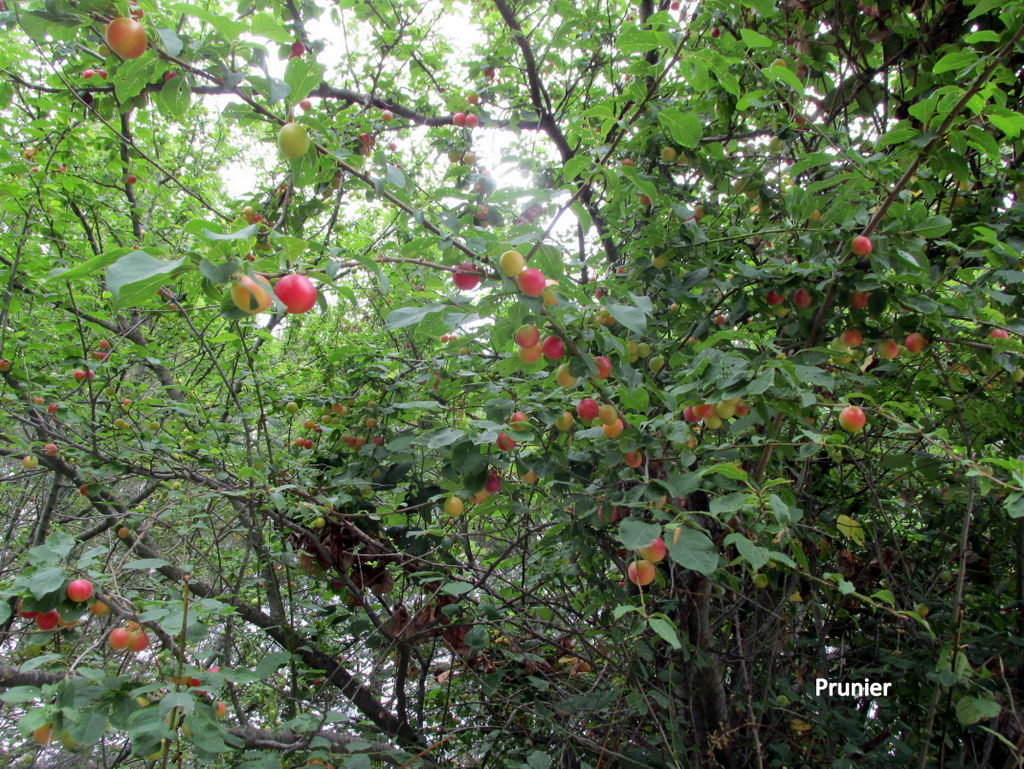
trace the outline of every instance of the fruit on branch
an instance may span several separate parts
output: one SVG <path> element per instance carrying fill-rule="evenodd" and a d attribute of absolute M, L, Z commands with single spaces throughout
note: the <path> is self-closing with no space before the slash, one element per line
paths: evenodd
<path fill-rule="evenodd" d="M 895 359 L 899 354 L 899 346 L 892 338 L 888 338 L 879 343 L 877 352 L 880 358 L 889 359 Z"/>
<path fill-rule="evenodd" d="M 529 348 L 536 346 L 540 341 L 540 334 L 536 326 L 529 324 L 523 324 L 517 331 L 515 335 L 515 341 L 520 347 Z"/>
<path fill-rule="evenodd" d="M 628 467 L 637 468 L 643 463 L 643 456 L 641 452 L 637 451 L 629 451 L 624 456 L 624 462 Z"/>
<path fill-rule="evenodd" d="M 290 58 L 295 58 L 300 57 L 306 52 L 306 48 L 303 42 L 299 40 L 297 40 L 292 43 L 290 51 Z"/>
<path fill-rule="evenodd" d="M 543 353 L 543 348 L 539 343 L 531 347 L 520 347 L 518 351 L 518 355 L 521 361 L 525 363 L 533 363 L 540 359 Z"/>
<path fill-rule="evenodd" d="M 662 537 L 658 537 L 651 541 L 650 545 L 638 549 L 638 555 L 643 559 L 651 563 L 657 563 L 661 561 L 666 557 L 667 551 L 666 545 Z"/>
<path fill-rule="evenodd" d="M 90 612 L 96 616 L 104 616 L 109 613 L 110 610 L 108 605 L 102 601 L 96 600 L 90 607 Z"/>
<path fill-rule="evenodd" d="M 10 361 L 4 358 L 0 358 L 0 372 L 10 372 L 12 365 Z"/>
<path fill-rule="evenodd" d="M 292 401 L 285 404 L 285 409 L 286 413 L 291 414 L 295 414 L 299 409 L 298 403 Z"/>
<path fill-rule="evenodd" d="M 477 127 L 479 124 L 479 118 L 476 114 L 470 113 L 465 116 L 465 126 L 471 129 Z"/>
<path fill-rule="evenodd" d="M 568 432 L 573 428 L 574 420 L 570 411 L 562 411 L 564 412 L 555 419 L 555 425 L 557 429 L 563 432 Z"/>
<path fill-rule="evenodd" d="M 79 603 L 87 600 L 93 595 L 93 585 L 88 579 L 78 579 L 69 583 L 66 592 L 69 600 Z"/>
<path fill-rule="evenodd" d="M 501 479 L 495 472 L 492 471 L 488 473 L 484 488 L 489 494 L 494 494 L 500 491 L 501 487 Z"/>
<path fill-rule="evenodd" d="M 664 357 L 659 355 L 650 358 L 648 362 L 649 369 L 653 374 L 657 374 L 663 368 L 665 361 Z"/>
<path fill-rule="evenodd" d="M 618 417 L 617 411 L 613 405 L 609 404 L 604 404 L 599 406 L 596 416 L 603 425 L 610 425 L 614 424 Z"/>
<path fill-rule="evenodd" d="M 560 386 L 568 388 L 573 386 L 578 382 L 577 377 L 570 372 L 569 363 L 564 363 L 556 371 L 556 381 Z"/>
<path fill-rule="evenodd" d="M 530 429 L 530 426 L 528 422 L 528 417 L 523 411 L 516 411 L 510 416 L 509 423 L 512 429 L 518 431 L 524 431 Z"/>
<path fill-rule="evenodd" d="M 841 427 L 846 431 L 851 433 L 860 431 L 864 428 L 866 421 L 866 416 L 862 408 L 855 406 L 848 406 L 841 411 L 838 420 Z"/>
<path fill-rule="evenodd" d="M 851 241 L 850 246 L 851 251 L 857 256 L 862 257 L 869 255 L 872 251 L 873 247 L 872 241 L 867 237 L 862 235 L 854 237 Z"/>
<path fill-rule="evenodd" d="M 510 250 L 503 253 L 499 260 L 499 267 L 504 275 L 510 278 L 515 278 L 525 269 L 525 259 L 519 251 L 514 250 Z"/>
<path fill-rule="evenodd" d="M 988 337 L 994 339 L 1009 339 L 1009 332 L 1004 329 L 1000 328 L 993 328 L 988 332 Z"/>
<path fill-rule="evenodd" d="M 545 357 L 549 360 L 557 360 L 563 358 L 565 350 L 564 344 L 560 338 L 552 335 L 545 338 L 541 344 L 542 351 Z"/>
<path fill-rule="evenodd" d="M 80 382 L 90 379 L 94 378 L 94 373 L 90 370 L 76 369 L 72 375 L 74 380 Z"/>
<path fill-rule="evenodd" d="M 32 455 L 25 455 L 22 459 L 22 463 L 24 468 L 28 470 L 32 470 L 37 468 L 39 463 L 38 458 Z"/>
<path fill-rule="evenodd" d="M 44 453 L 48 456 L 56 456 L 58 453 L 58 448 L 56 444 L 52 443 L 47 443 L 43 448 Z"/>
<path fill-rule="evenodd" d="M 587 397 L 580 400 L 577 405 L 577 413 L 581 420 L 587 423 L 591 422 L 598 417 L 601 407 L 593 398 Z"/>
<path fill-rule="evenodd" d="M 675 162 L 678 156 L 678 152 L 672 147 L 665 146 L 661 150 L 661 157 L 664 162 L 669 163 Z"/>
<path fill-rule="evenodd" d="M 517 275 L 517 283 L 521 291 L 528 296 L 533 297 L 538 297 L 543 293 L 546 287 L 546 280 L 544 275 L 539 269 L 533 268 L 525 268 Z"/>
<path fill-rule="evenodd" d="M 914 332 L 907 335 L 905 339 L 904 345 L 909 352 L 915 354 L 920 353 L 929 342 L 930 341 L 919 332 Z"/>
<path fill-rule="evenodd" d="M 288 314 L 302 314 L 309 311 L 317 302 L 317 292 L 313 283 L 307 276 L 300 274 L 289 274 L 282 277 L 274 286 L 274 291 L 277 297 L 285 306 Z"/>
<path fill-rule="evenodd" d="M 624 428 L 624 425 L 621 418 L 616 418 L 614 422 L 610 424 L 603 424 L 602 429 L 606 437 L 611 438 L 615 438 L 619 436 Z"/>
<path fill-rule="evenodd" d="M 809 290 L 801 287 L 794 292 L 793 297 L 793 303 L 798 307 L 804 309 L 810 307 L 813 302 L 813 296 Z"/>
<path fill-rule="evenodd" d="M 127 648 L 131 651 L 137 653 L 142 651 L 149 646 L 149 639 L 146 633 L 141 630 L 133 630 L 128 632 L 127 637 Z"/>
<path fill-rule="evenodd" d="M 256 314 L 266 310 L 272 305 L 272 288 L 266 278 L 258 275 L 254 276 L 243 275 L 233 283 L 231 290 L 231 298 L 236 307 L 248 314 Z"/>
<path fill-rule="evenodd" d="M 846 329 L 841 336 L 841 341 L 850 347 L 856 347 L 863 343 L 863 335 L 859 330 L 853 329 Z"/>
<path fill-rule="evenodd" d="M 147 45 L 147 37 L 143 26 L 133 19 L 123 17 L 119 17 L 112 20 L 107 26 L 105 32 L 105 38 L 109 48 L 123 58 L 128 59 L 138 58 L 145 52 Z"/>
<path fill-rule="evenodd" d="M 496 442 L 497 447 L 502 451 L 511 451 L 517 445 L 515 440 L 514 440 L 503 431 L 498 436 Z"/>
<path fill-rule="evenodd" d="M 776 306 L 781 305 L 785 300 L 785 296 L 772 289 L 768 291 L 765 297 L 766 300 L 769 305 Z"/>
<path fill-rule="evenodd" d="M 850 298 L 849 302 L 852 309 L 865 309 L 868 307 L 870 292 L 866 291 L 855 291 L 850 293 Z"/>
<path fill-rule="evenodd" d="M 604 356 L 595 356 L 594 361 L 598 370 L 598 374 L 594 377 L 597 379 L 605 379 L 609 378 L 612 372 L 612 365 L 609 359 Z"/>
<path fill-rule="evenodd" d="M 46 631 L 52 630 L 56 628 L 60 621 L 60 616 L 56 609 L 52 609 L 44 613 L 37 614 L 35 618 L 35 622 L 40 629 Z"/>
<path fill-rule="evenodd" d="M 50 724 L 46 724 L 32 731 L 32 737 L 38 744 L 43 745 L 49 744 L 52 739 L 52 728 Z"/>
<path fill-rule="evenodd" d="M 228 711 L 228 707 L 226 703 L 222 701 L 217 701 L 214 707 L 214 714 L 216 719 L 222 719 L 226 717 Z"/>
<path fill-rule="evenodd" d="M 460 127 L 466 125 L 466 117 L 465 113 L 459 112 L 453 113 L 452 120 L 453 124 Z"/>
<path fill-rule="evenodd" d="M 653 267 L 660 270 L 665 269 L 669 262 L 669 255 L 666 251 L 652 258 L 651 262 Z"/>
<path fill-rule="evenodd" d="M 443 506 L 444 512 L 451 517 L 455 518 L 461 516 L 464 511 L 464 504 L 461 498 L 453 496 L 446 498 Z"/>
<path fill-rule="evenodd" d="M 480 282 L 480 273 L 471 261 L 465 261 L 456 268 L 453 274 L 453 279 L 457 287 L 461 290 L 470 290 L 476 287 Z"/>
<path fill-rule="evenodd" d="M 310 147 L 310 140 L 305 127 L 295 123 L 287 123 L 281 127 L 278 136 L 278 146 L 283 155 L 291 159 L 296 159 L 305 155 Z"/>
<path fill-rule="evenodd" d="M 646 560 L 638 560 L 630 563 L 627 569 L 627 575 L 630 581 L 639 586 L 645 586 L 654 581 L 656 574 L 656 569 L 653 563 Z"/>

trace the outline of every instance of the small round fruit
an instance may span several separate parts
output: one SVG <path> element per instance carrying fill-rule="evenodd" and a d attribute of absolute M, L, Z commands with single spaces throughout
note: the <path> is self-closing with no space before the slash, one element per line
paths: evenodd
<path fill-rule="evenodd" d="M 465 126 L 472 129 L 479 125 L 479 118 L 476 114 L 470 113 L 465 115 Z"/>
<path fill-rule="evenodd" d="M 574 386 L 578 381 L 577 377 L 572 374 L 568 363 L 563 363 L 556 371 L 556 381 L 560 386 L 568 388 Z"/>
<path fill-rule="evenodd" d="M 617 418 L 612 424 L 603 424 L 602 429 L 607 438 L 617 438 L 624 428 L 624 425 L 621 418 Z"/>
<path fill-rule="evenodd" d="M 813 302 L 813 296 L 809 290 L 805 288 L 798 288 L 793 295 L 793 303 L 798 307 L 803 309 L 810 307 Z"/>
<path fill-rule="evenodd" d="M 451 517 L 458 517 L 462 515 L 464 511 L 464 505 L 463 500 L 455 496 L 451 496 L 446 499 L 443 506 L 445 513 Z"/>
<path fill-rule="evenodd" d="M 52 443 L 47 443 L 43 448 L 44 453 L 48 456 L 56 456 L 58 453 L 58 448 L 56 444 Z"/>
<path fill-rule="evenodd" d="M 25 455 L 22 459 L 22 463 L 24 468 L 28 470 L 32 470 L 37 468 L 39 463 L 38 458 L 33 455 Z"/>
<path fill-rule="evenodd" d="M 568 432 L 573 428 L 574 420 L 570 411 L 562 411 L 564 412 L 555 419 L 555 424 L 556 428 L 563 432 Z"/>
<path fill-rule="evenodd" d="M 11 362 L 8 360 L 0 357 L 0 373 L 5 373 L 10 371 L 12 366 Z"/>
<path fill-rule="evenodd" d="M 546 280 L 544 275 L 539 269 L 533 268 L 525 268 L 517 275 L 517 283 L 521 291 L 528 296 L 533 297 L 538 297 L 543 293 L 546 287 Z"/>
<path fill-rule="evenodd" d="M 226 716 L 228 711 L 228 707 L 226 703 L 222 701 L 218 701 L 214 707 L 214 714 L 216 719 L 222 719 Z"/>
<path fill-rule="evenodd" d="M 785 296 L 772 289 L 768 291 L 765 297 L 766 300 L 769 305 L 776 306 L 781 305 L 785 300 Z"/>
<path fill-rule="evenodd" d="M 856 347 L 863 343 L 863 335 L 859 330 L 853 329 L 846 329 L 841 336 L 841 341 L 850 347 Z"/>
<path fill-rule="evenodd" d="M 849 303 L 852 309 L 866 309 L 868 306 L 870 292 L 866 291 L 851 291 Z"/>
<path fill-rule="evenodd" d="M 769 582 L 768 574 L 758 572 L 760 573 L 753 574 L 752 581 L 754 586 L 760 589 L 763 589 L 767 587 Z"/>
<path fill-rule="evenodd" d="M 653 356 L 648 362 L 649 368 L 652 373 L 656 374 L 663 368 L 665 361 L 662 356 Z"/>
<path fill-rule="evenodd" d="M 598 407 L 597 418 L 605 425 L 613 425 L 618 418 L 616 408 L 610 404 L 604 404 Z"/>
<path fill-rule="evenodd" d="M 866 416 L 863 410 L 857 406 L 848 406 L 842 410 L 839 416 L 839 423 L 842 428 L 848 432 L 859 432 L 864 428 L 866 421 Z"/>
<path fill-rule="evenodd" d="M 526 267 L 526 261 L 522 254 L 517 251 L 506 251 L 498 261 L 498 265 L 502 272 L 507 277 L 515 277 Z"/>
<path fill-rule="evenodd" d="M 282 277 L 274 286 L 274 291 L 278 299 L 285 305 L 288 314 L 302 314 L 309 311 L 317 302 L 317 290 L 313 283 L 307 276 L 299 274 L 289 274 Z"/>
<path fill-rule="evenodd" d="M 452 117 L 452 121 L 455 126 L 466 126 L 466 117 L 465 113 L 459 112 L 455 112 Z"/>
<path fill-rule="evenodd" d="M 1004 329 L 1000 328 L 993 328 L 988 332 L 988 337 L 994 339 L 1009 339 L 1009 332 Z"/>
<path fill-rule="evenodd" d="M 878 348 L 878 357 L 885 359 L 893 359 L 899 356 L 899 346 L 892 338 L 888 338 L 879 343 Z"/>
<path fill-rule="evenodd" d="M 536 346 L 540 343 L 540 334 L 538 329 L 533 325 L 522 325 L 517 331 L 515 335 L 515 341 L 520 347 L 529 348 Z"/>
<path fill-rule="evenodd" d="M 678 152 L 672 147 L 663 147 L 661 150 L 661 157 L 664 162 L 669 163 L 675 162 L 678 156 Z"/>
<path fill-rule="evenodd" d="M 656 568 L 653 563 L 646 560 L 638 560 L 630 563 L 627 570 L 627 575 L 630 581 L 639 586 L 645 586 L 654 581 L 656 574 Z"/>
<path fill-rule="evenodd" d="M 393 118 L 393 113 L 389 110 L 384 109 L 381 113 L 381 120 L 384 122 L 390 122 Z"/>
<path fill-rule="evenodd" d="M 661 561 L 666 557 L 667 551 L 666 545 L 662 537 L 657 537 L 652 541 L 650 545 L 638 549 L 638 553 L 642 559 L 652 563 L 657 563 Z"/>
<path fill-rule="evenodd" d="M 109 613 L 110 610 L 108 605 L 102 601 L 96 600 L 90 607 L 90 612 L 96 616 L 104 616 Z"/>
<path fill-rule="evenodd" d="M 643 461 L 643 456 L 641 452 L 637 451 L 630 451 L 625 454 L 624 459 L 625 464 L 630 467 L 635 468 L 639 467 Z"/>
<path fill-rule="evenodd" d="M 587 423 L 592 422 L 598 415 L 600 407 L 595 399 L 588 397 L 580 400 L 577 405 L 577 413 L 580 419 Z"/>
<path fill-rule="evenodd" d="M 296 159 L 305 155 L 310 147 L 310 140 L 305 127 L 295 123 L 287 123 L 281 127 L 278 136 L 278 146 L 283 155 L 291 159 Z"/>
<path fill-rule="evenodd" d="M 299 107 L 305 112 L 312 110 L 312 104 L 311 100 L 307 98 L 308 99 L 302 99 L 299 103 Z"/>
<path fill-rule="evenodd" d="M 556 336 L 547 336 L 541 344 L 542 351 L 545 357 L 549 360 L 557 360 L 563 358 L 565 350 L 564 344 L 560 338 Z"/>
<path fill-rule="evenodd" d="M 525 363 L 533 363 L 540 359 L 543 353 L 543 348 L 539 343 L 531 347 L 520 347 L 518 351 L 518 355 L 521 361 Z"/>
<path fill-rule="evenodd" d="M 108 644 L 112 649 L 119 650 L 127 648 L 129 632 L 126 628 L 116 628 L 110 631 L 108 638 Z"/>
<path fill-rule="evenodd" d="M 915 354 L 920 353 L 929 342 L 930 341 L 919 332 L 914 332 L 906 336 L 904 345 L 909 352 Z"/>
<path fill-rule="evenodd" d="M 598 373 L 595 378 L 600 379 L 607 379 L 612 374 L 612 366 L 610 361 L 607 357 L 601 356 L 595 356 L 594 361 L 598 369 Z"/>
<path fill-rule="evenodd" d="M 467 261 L 460 264 L 455 270 L 453 274 L 453 279 L 456 286 L 461 290 L 471 290 L 480 284 L 480 276 L 479 272 L 472 262 Z"/>
<path fill-rule="evenodd" d="M 131 651 L 137 653 L 142 651 L 149 646 L 149 639 L 147 634 L 141 630 L 128 631 L 127 648 Z"/>
<path fill-rule="evenodd" d="M 497 447 L 502 451 L 511 451 L 517 445 L 515 440 L 514 440 L 504 432 L 500 432 L 498 436 L 496 442 Z"/>
<path fill-rule="evenodd" d="M 272 289 L 269 282 L 261 276 L 254 276 L 242 275 L 237 281 L 232 284 L 231 293 L 232 300 L 236 307 L 248 314 L 254 314 L 262 312 L 269 308 L 272 303 Z"/>
<path fill-rule="evenodd" d="M 523 482 L 530 484 L 536 483 L 539 477 L 535 471 L 531 468 L 522 474 L 521 478 Z"/>
<path fill-rule="evenodd" d="M 69 600 L 80 603 L 89 599 L 93 593 L 93 585 L 88 579 L 79 579 L 70 582 L 66 590 Z"/>
<path fill-rule="evenodd" d="M 52 727 L 48 724 L 47 724 L 32 731 L 32 737 L 39 745 L 45 745 L 51 742 L 52 738 Z"/>
<path fill-rule="evenodd" d="M 122 17 L 113 19 L 107 26 L 105 32 L 106 42 L 110 49 L 123 58 L 128 59 L 138 58 L 145 52 L 147 45 L 147 38 L 145 30 L 138 22 L 133 19 Z"/>
<path fill-rule="evenodd" d="M 41 630 L 48 631 L 56 628 L 60 621 L 60 616 L 56 609 L 51 609 L 50 611 L 37 614 L 35 618 L 36 623 Z"/>
<path fill-rule="evenodd" d="M 293 401 L 289 401 L 285 406 L 285 411 L 289 414 L 295 414 L 300 409 L 297 403 Z"/>
<path fill-rule="evenodd" d="M 853 238 L 850 244 L 851 251 L 856 255 L 862 257 L 869 255 L 872 251 L 873 245 L 871 239 L 861 235 Z"/>
<path fill-rule="evenodd" d="M 528 417 L 523 411 L 516 411 L 510 416 L 509 423 L 513 430 L 520 431 L 524 431 L 529 429 Z"/>

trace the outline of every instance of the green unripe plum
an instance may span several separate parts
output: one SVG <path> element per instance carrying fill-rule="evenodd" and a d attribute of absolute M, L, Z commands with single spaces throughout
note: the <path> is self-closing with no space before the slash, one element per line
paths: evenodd
<path fill-rule="evenodd" d="M 296 159 L 306 154 L 311 144 L 305 126 L 293 123 L 287 123 L 279 130 L 278 141 L 279 149 L 285 156 L 291 159 Z"/>

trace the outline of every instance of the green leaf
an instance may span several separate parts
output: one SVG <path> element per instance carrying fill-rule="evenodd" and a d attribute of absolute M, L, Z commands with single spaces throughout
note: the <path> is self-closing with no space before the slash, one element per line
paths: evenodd
<path fill-rule="evenodd" d="M 951 71 L 960 69 L 970 65 L 977 61 L 977 57 L 972 50 L 959 50 L 947 54 L 940 58 L 935 64 L 932 69 L 932 74 L 940 74 Z"/>
<path fill-rule="evenodd" d="M 386 330 L 395 330 L 411 326 L 418 325 L 428 315 L 444 310 L 444 306 L 436 304 L 416 307 L 406 307 L 398 308 L 389 313 L 385 325 Z"/>
<path fill-rule="evenodd" d="M 191 103 L 191 89 L 185 77 L 179 76 L 164 82 L 162 87 L 157 91 L 153 92 L 153 99 L 160 113 L 173 120 L 179 120 L 183 118 Z"/>
<path fill-rule="evenodd" d="M 552 765 L 552 759 L 546 754 L 540 751 L 533 751 L 527 756 L 526 763 L 529 769 L 551 769 Z"/>
<path fill-rule="evenodd" d="M 157 27 L 157 33 L 160 40 L 161 46 L 169 55 L 177 57 L 183 51 L 183 43 L 173 29 L 161 27 Z"/>
<path fill-rule="evenodd" d="M 628 329 L 638 334 L 644 334 L 646 327 L 646 315 L 640 308 L 619 304 L 607 304 L 606 308 L 610 315 L 619 323 Z"/>
<path fill-rule="evenodd" d="M 719 556 L 714 544 L 704 532 L 680 527 L 679 535 L 668 537 L 666 542 L 671 559 L 682 567 L 696 571 L 706 576 L 710 576 L 714 572 L 718 565 Z"/>
<path fill-rule="evenodd" d="M 60 590 L 64 585 L 66 578 L 64 569 L 60 567 L 47 567 L 35 571 L 24 583 L 36 599 L 41 599 Z"/>
<path fill-rule="evenodd" d="M 963 726 L 970 725 L 982 720 L 996 718 L 1002 710 L 1000 704 L 991 700 L 978 697 L 964 696 L 957 701 L 955 708 L 957 718 Z"/>
<path fill-rule="evenodd" d="M 649 546 L 653 540 L 661 535 L 662 530 L 660 525 L 648 523 L 632 517 L 627 517 L 621 523 L 616 538 L 628 550 L 636 550 L 640 548 Z"/>
<path fill-rule="evenodd" d="M 736 532 L 725 537 L 724 544 L 735 546 L 741 558 L 749 563 L 751 567 L 754 571 L 760 570 L 770 559 L 770 551 L 763 547 L 757 545 L 742 534 Z"/>
<path fill-rule="evenodd" d="M 272 674 L 280 667 L 286 664 L 291 659 L 291 655 L 287 652 L 276 652 L 268 655 L 261 660 L 259 664 L 254 668 L 253 672 L 257 679 L 269 679 Z"/>
<path fill-rule="evenodd" d="M 132 289 L 129 293 L 133 298 L 151 285 L 162 282 L 180 268 L 185 261 L 185 257 L 169 262 L 162 261 L 152 257 L 144 251 L 131 251 L 108 268 L 106 275 L 106 286 L 115 299 L 128 299 L 121 294 L 126 289 Z"/>
<path fill-rule="evenodd" d="M 455 596 L 460 596 L 473 591 L 474 587 L 471 583 L 465 582 L 448 582 L 441 586 L 440 591 Z"/>
<path fill-rule="evenodd" d="M 681 649 L 682 647 L 674 626 L 668 619 L 660 617 L 653 616 L 647 619 L 649 627 L 653 630 L 674 649 Z"/>
<path fill-rule="evenodd" d="M 291 88 L 292 103 L 296 104 L 302 99 L 307 97 L 314 89 L 318 88 L 323 79 L 326 66 L 308 57 L 296 57 L 289 60 L 285 71 L 285 80 Z"/>
<path fill-rule="evenodd" d="M 143 570 L 148 569 L 157 569 L 169 565 L 169 562 L 160 558 L 146 558 L 144 559 L 137 559 L 125 564 L 122 568 L 127 569 Z"/>
<path fill-rule="evenodd" d="M 769 38 L 756 31 L 745 28 L 740 30 L 740 37 L 744 44 L 749 48 L 771 48 L 776 44 Z"/>
<path fill-rule="evenodd" d="M 32 686 L 17 686 L 0 693 L 0 700 L 9 704 L 13 704 L 29 702 L 41 700 L 43 696 L 43 692 L 40 688 Z"/>
<path fill-rule="evenodd" d="M 865 535 L 864 526 L 850 516 L 843 514 L 838 516 L 836 524 L 839 532 L 859 545 L 863 545 L 865 541 Z"/>
<path fill-rule="evenodd" d="M 589 169 L 593 164 L 591 158 L 585 154 L 581 154 L 569 159 L 564 165 L 563 170 L 566 181 L 571 181 L 576 178 L 584 171 Z"/>
<path fill-rule="evenodd" d="M 677 108 L 668 108 L 661 111 L 658 116 L 659 122 L 668 132 L 676 143 L 686 148 L 696 148 L 699 144 L 703 134 L 703 128 L 699 117 L 691 112 L 685 112 Z"/>
<path fill-rule="evenodd" d="M 922 238 L 927 239 L 942 237 L 950 231 L 952 224 L 951 220 L 944 216 L 930 216 L 915 224 L 911 231 L 915 234 Z"/>
<path fill-rule="evenodd" d="M 214 264 L 203 258 L 199 264 L 199 270 L 209 280 L 216 285 L 220 285 L 228 283 L 233 274 L 239 271 L 239 263 L 235 261 L 231 261 L 220 264 Z"/>

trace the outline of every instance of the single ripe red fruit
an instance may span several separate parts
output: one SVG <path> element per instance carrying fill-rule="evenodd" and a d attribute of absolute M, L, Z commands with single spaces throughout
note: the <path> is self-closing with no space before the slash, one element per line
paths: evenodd
<path fill-rule="evenodd" d="M 639 197 L 640 204 L 645 207 L 650 207 L 652 203 L 651 198 L 647 194 L 641 193 Z"/>
<path fill-rule="evenodd" d="M 111 50 L 126 59 L 138 58 L 145 52 L 147 44 L 146 33 L 142 25 L 132 19 L 124 17 L 114 18 L 108 25 L 105 34 L 106 41 Z"/>
<path fill-rule="evenodd" d="M 56 609 L 53 609 L 48 612 L 37 614 L 35 618 L 36 624 L 42 630 L 47 631 L 55 629 L 60 621 L 60 616 Z"/>
<path fill-rule="evenodd" d="M 587 397 L 580 400 L 577 405 L 577 413 L 581 420 L 588 423 L 597 418 L 599 408 L 599 404 L 592 398 Z"/>
<path fill-rule="evenodd" d="M 68 586 L 66 591 L 69 600 L 80 603 L 89 599 L 93 593 L 93 585 L 88 579 L 78 579 L 71 582 Z"/>
<path fill-rule="evenodd" d="M 994 328 L 989 332 L 988 337 L 994 339 L 1009 339 L 1009 332 L 1004 329 L 1000 328 Z"/>
<path fill-rule="evenodd" d="M 133 652 L 141 652 L 149 646 L 149 638 L 145 632 L 141 630 L 128 631 L 127 648 Z"/>
<path fill-rule="evenodd" d="M 785 296 L 777 292 L 774 289 L 767 292 L 765 298 L 769 305 L 776 306 L 782 304 L 785 300 Z"/>
<path fill-rule="evenodd" d="M 793 301 L 796 306 L 800 308 L 806 308 L 810 307 L 813 301 L 813 296 L 809 290 L 805 288 L 798 288 L 793 295 Z"/>
<path fill-rule="evenodd" d="M 489 472 L 485 485 L 487 492 L 491 494 L 497 493 L 501 488 L 501 479 L 495 472 Z"/>
<path fill-rule="evenodd" d="M 612 365 L 609 359 L 603 356 L 595 356 L 594 361 L 598 370 L 597 379 L 606 379 L 611 375 L 612 369 Z"/>
<path fill-rule="evenodd" d="M 525 348 L 532 348 L 539 344 L 540 340 L 540 331 L 533 325 L 523 325 L 517 331 L 515 335 L 515 340 L 518 346 Z"/>
<path fill-rule="evenodd" d="M 92 78 L 94 76 L 95 72 L 93 69 L 89 68 L 82 71 L 82 77 L 86 79 Z"/>
<path fill-rule="evenodd" d="M 286 307 L 289 314 L 302 314 L 309 311 L 317 302 L 317 292 L 313 283 L 307 276 L 299 274 L 290 274 L 282 277 L 274 286 L 274 291 L 277 297 Z"/>
<path fill-rule="evenodd" d="M 685 407 L 683 412 L 684 420 L 688 423 L 696 423 L 700 421 L 701 417 L 698 416 L 692 406 Z"/>
<path fill-rule="evenodd" d="M 510 416 L 509 423 L 513 430 L 529 430 L 528 417 L 523 411 L 516 411 Z"/>
<path fill-rule="evenodd" d="M 291 57 L 300 57 L 306 52 L 306 48 L 302 41 L 298 41 L 293 42 L 291 46 Z"/>
<path fill-rule="evenodd" d="M 468 128 L 476 128 L 479 124 L 479 117 L 475 114 L 470 113 L 465 116 L 465 126 Z"/>
<path fill-rule="evenodd" d="M 848 432 L 859 432 L 864 428 L 866 421 L 866 417 L 864 412 L 859 406 L 848 406 L 841 411 L 839 418 L 839 423 L 842 428 Z"/>
<path fill-rule="evenodd" d="M 455 112 L 452 117 L 452 121 L 455 126 L 466 126 L 466 115 L 461 112 Z"/>
<path fill-rule="evenodd" d="M 470 290 L 476 287 L 480 282 L 480 275 L 473 263 L 469 261 L 460 264 L 455 270 L 453 274 L 453 279 L 457 287 L 461 290 Z"/>
<path fill-rule="evenodd" d="M 667 553 L 667 549 L 663 537 L 658 537 L 653 540 L 649 546 L 643 547 L 638 549 L 638 553 L 643 559 L 652 563 L 656 563 L 662 561 L 665 557 Z"/>
<path fill-rule="evenodd" d="M 630 581 L 639 586 L 645 586 L 654 581 L 656 574 L 656 569 L 653 563 L 645 560 L 631 562 L 627 570 L 627 575 Z"/>
<path fill-rule="evenodd" d="M 699 419 L 704 419 L 711 416 L 714 412 L 715 408 L 714 404 L 703 404 L 693 407 L 693 412 L 697 417 Z"/>
<path fill-rule="evenodd" d="M 721 32 L 719 28 L 718 27 L 714 27 L 710 32 L 710 34 L 712 38 L 716 38 L 720 37 Z"/>
<path fill-rule="evenodd" d="M 302 99 L 299 103 L 299 107 L 304 111 L 308 111 L 312 108 L 312 104 L 311 100 L 307 98 L 308 99 Z"/>
<path fill-rule="evenodd" d="M 110 342 L 105 339 L 98 342 L 98 347 L 102 350 L 106 350 L 110 348 Z"/>
<path fill-rule="evenodd" d="M 865 309 L 868 307 L 870 291 L 855 291 L 850 293 L 850 307 L 853 309 Z"/>
<path fill-rule="evenodd" d="M 47 443 L 43 448 L 44 453 L 48 456 L 56 456 L 58 452 L 58 448 L 56 444 L 52 443 Z"/>
<path fill-rule="evenodd" d="M 899 346 L 892 338 L 888 338 L 879 343 L 877 352 L 879 357 L 885 359 L 893 359 L 899 356 Z"/>
<path fill-rule="evenodd" d="M 634 468 L 638 467 L 642 464 L 643 456 L 641 452 L 637 451 L 630 451 L 625 454 L 624 461 L 627 466 Z"/>
<path fill-rule="evenodd" d="M 80 382 L 86 380 L 88 376 L 86 370 L 76 369 L 73 373 L 73 377 L 75 380 Z"/>
<path fill-rule="evenodd" d="M 856 347 L 863 343 L 863 335 L 859 330 L 853 329 L 847 329 L 841 334 L 841 339 L 843 343 L 851 347 Z"/>
<path fill-rule="evenodd" d="M 381 120 L 384 122 L 390 122 L 393 118 L 393 113 L 389 110 L 383 110 L 381 113 Z"/>
<path fill-rule="evenodd" d="M 546 280 L 544 275 L 539 269 L 533 268 L 525 268 L 517 277 L 517 282 L 521 291 L 528 296 L 533 297 L 538 297 L 543 293 L 546 287 Z"/>
<path fill-rule="evenodd" d="M 928 339 L 918 332 L 914 332 L 906 336 L 904 344 L 908 352 L 916 354 L 921 352 L 925 346 L 929 343 Z"/>
<path fill-rule="evenodd" d="M 515 440 L 514 440 L 504 432 L 501 432 L 495 442 L 500 451 L 511 451 L 517 445 Z"/>
<path fill-rule="evenodd" d="M 129 631 L 125 628 L 115 628 L 110 633 L 108 637 L 108 643 L 111 648 L 117 650 L 127 648 Z"/>
<path fill-rule="evenodd" d="M 872 252 L 873 245 L 871 239 L 861 235 L 853 238 L 850 244 L 851 251 L 856 255 L 862 257 L 866 256 Z"/>
<path fill-rule="evenodd" d="M 47 410 L 49 414 L 54 415 L 58 412 L 58 406 L 56 403 L 52 403 L 47 406 Z"/>
<path fill-rule="evenodd" d="M 545 357 L 549 360 L 556 360 L 561 359 L 564 355 L 564 345 L 561 339 L 556 336 L 547 336 L 541 344 L 542 351 Z"/>

